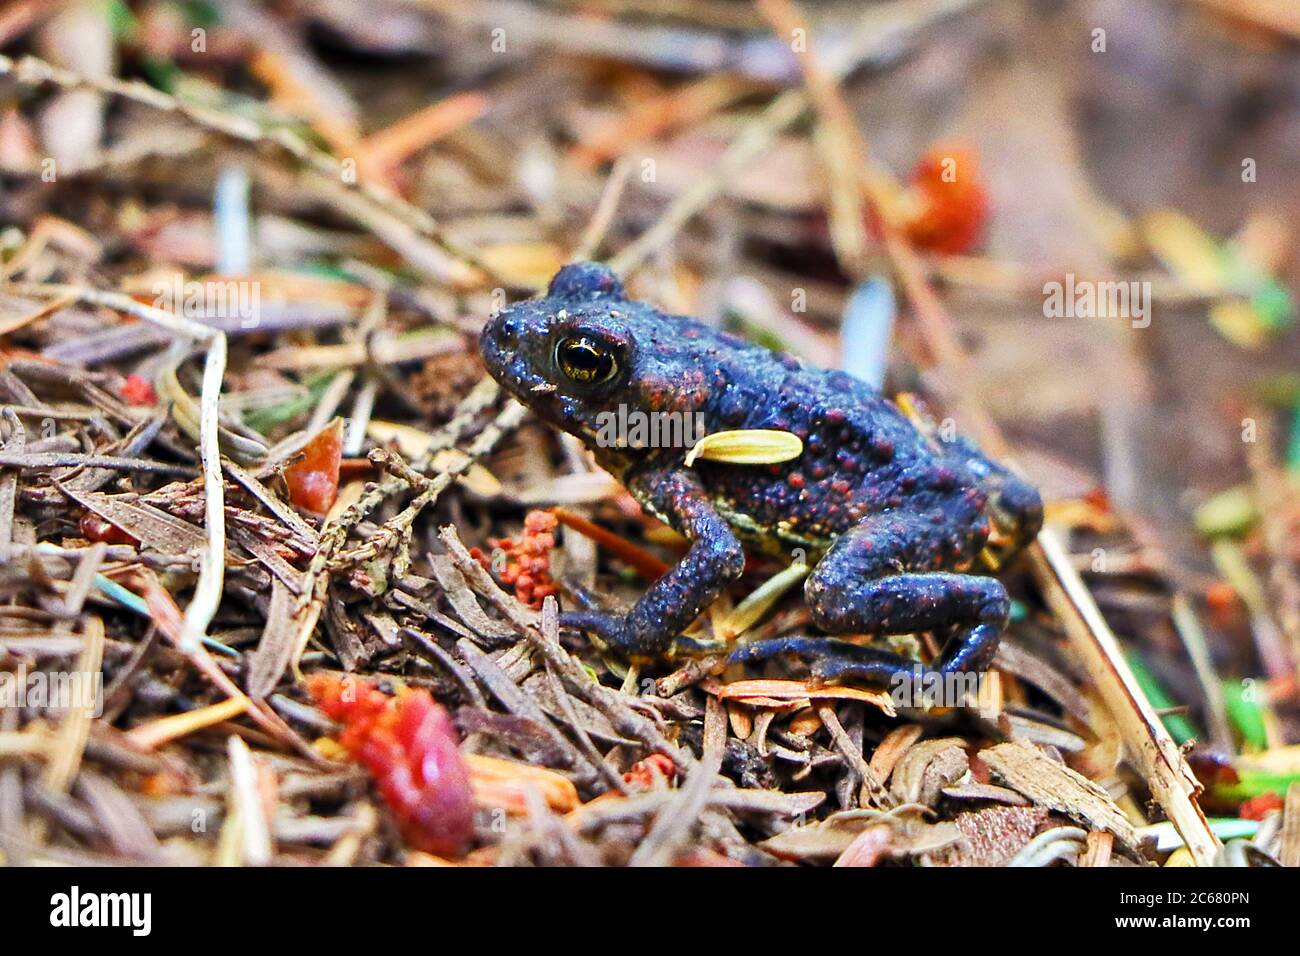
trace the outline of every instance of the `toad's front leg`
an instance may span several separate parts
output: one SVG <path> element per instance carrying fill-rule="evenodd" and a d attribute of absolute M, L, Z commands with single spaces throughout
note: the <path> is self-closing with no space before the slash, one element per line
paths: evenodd
<path fill-rule="evenodd" d="M 629 479 L 629 487 L 647 496 L 657 510 L 690 541 L 689 551 L 674 568 L 655 582 L 625 615 L 591 612 L 571 612 L 561 615 L 562 625 L 591 632 L 628 659 L 643 660 L 661 657 L 674 639 L 744 571 L 745 559 L 742 546 L 723 518 L 718 514 L 694 473 L 678 470 L 665 473 L 644 473 Z"/>

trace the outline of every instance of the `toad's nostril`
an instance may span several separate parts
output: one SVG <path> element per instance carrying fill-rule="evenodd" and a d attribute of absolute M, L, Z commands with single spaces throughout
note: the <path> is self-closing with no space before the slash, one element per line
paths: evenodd
<path fill-rule="evenodd" d="M 498 319 L 497 332 L 499 341 L 505 345 L 512 345 L 517 343 L 519 335 L 518 323 L 513 319 Z"/>

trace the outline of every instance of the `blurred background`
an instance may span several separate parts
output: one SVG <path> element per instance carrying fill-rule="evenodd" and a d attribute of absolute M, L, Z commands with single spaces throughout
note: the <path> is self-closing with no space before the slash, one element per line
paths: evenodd
<path fill-rule="evenodd" d="M 0 15 L 0 203 L 6 275 L 113 286 L 141 298 L 170 277 L 256 275 L 278 349 L 230 322 L 229 401 L 268 441 L 329 418 L 311 412 L 323 391 L 308 331 L 361 322 L 363 285 L 393 290 L 389 322 L 401 331 L 433 323 L 457 335 L 427 340 L 393 360 L 419 364 L 409 376 L 343 384 L 333 403 L 346 414 L 442 422 L 479 376 L 472 334 L 504 301 L 529 295 L 571 257 L 614 258 L 639 296 L 927 399 L 930 415 L 968 428 L 971 403 L 991 416 L 1071 537 L 1077 561 L 1157 702 L 1180 720 L 1175 737 L 1209 739 L 1222 751 L 1276 749 L 1300 739 L 1296 703 L 1300 634 L 1296 477 L 1300 472 L 1300 371 L 1293 288 L 1300 263 L 1300 6 L 1289 0 L 875 0 L 860 2 L 689 0 L 8 0 Z M 37 321 L 8 299 L 6 343 L 74 366 L 153 380 L 157 342 L 89 310 L 61 308 Z M 1053 288 L 1115 289 L 1132 293 L 1125 308 L 1052 309 Z M 1185 599 L 1197 612 L 1211 666 L 1196 671 L 1170 605 Z M 542 438 L 526 428 L 514 464 L 536 480 Z M 15 64 L 29 53 L 91 82 Z M 314 165 L 278 134 L 282 130 L 337 165 Z M 358 180 L 402 201 L 357 199 Z M 1269 682 L 1266 701 L 1240 690 L 1255 678 Z M 902 270 L 888 237 L 901 237 L 910 265 Z"/>

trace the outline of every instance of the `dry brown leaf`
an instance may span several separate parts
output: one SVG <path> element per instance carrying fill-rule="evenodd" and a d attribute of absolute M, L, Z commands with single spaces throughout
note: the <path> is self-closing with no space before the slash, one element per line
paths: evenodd
<path fill-rule="evenodd" d="M 714 695 L 723 700 L 736 700 L 756 706 L 767 707 L 780 707 L 794 704 L 806 707 L 810 701 L 837 699 L 852 700 L 871 704 L 890 716 L 895 716 L 895 711 L 892 700 L 888 694 L 843 686 L 814 686 L 802 681 L 771 679 L 739 680 L 726 684 L 711 680 L 700 684 L 706 693 Z"/>
<path fill-rule="evenodd" d="M 200 552 L 206 545 L 207 539 L 202 529 L 155 507 L 144 503 L 123 501 L 120 497 L 94 492 L 78 492 L 64 485 L 63 492 L 85 507 L 138 540 L 147 547 L 165 554 L 187 554 Z"/>
<path fill-rule="evenodd" d="M 892 795 L 901 803 L 919 803 L 932 807 L 944 788 L 956 782 L 969 771 L 969 761 L 964 749 L 965 742 L 957 737 L 923 741 L 911 747 L 894 768 L 890 790 Z"/>
<path fill-rule="evenodd" d="M 767 851 L 781 858 L 802 861 L 833 861 L 844 856 L 863 831 L 874 826 L 887 826 L 891 831 L 888 844 L 891 855 L 897 857 L 936 852 L 962 839 L 962 834 L 952 822 L 929 824 L 907 816 L 867 817 L 855 815 L 836 815 L 814 824 L 792 828 L 764 841 L 761 845 Z"/>
<path fill-rule="evenodd" d="M 884 824 L 869 827 L 861 832 L 835 861 L 833 867 L 873 867 L 889 854 L 893 840 L 893 830 Z"/>
<path fill-rule="evenodd" d="M 1021 742 L 1009 742 L 981 751 L 979 757 L 996 777 L 1037 804 L 1059 812 L 1091 828 L 1113 833 L 1123 846 L 1131 850 L 1137 850 L 1138 837 L 1133 825 L 1099 785 L 1071 769 L 1055 762 L 1031 745 Z"/>
<path fill-rule="evenodd" d="M 882 783 L 887 782 L 897 763 L 907 751 L 923 735 L 923 728 L 918 724 L 908 724 L 892 730 L 874 751 L 869 764 L 871 770 Z"/>
<path fill-rule="evenodd" d="M 567 813 L 579 805 L 577 790 L 569 779 L 554 771 L 509 760 L 476 754 L 464 755 L 475 799 L 480 805 L 496 809 L 504 809 L 509 815 L 521 815 L 527 813 L 527 788 L 534 788 L 541 794 L 550 808 L 559 813 Z"/>

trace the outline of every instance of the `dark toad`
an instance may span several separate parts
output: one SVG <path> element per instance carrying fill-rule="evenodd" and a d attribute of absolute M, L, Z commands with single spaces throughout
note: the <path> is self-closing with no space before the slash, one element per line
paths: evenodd
<path fill-rule="evenodd" d="M 804 585 L 814 623 L 825 632 L 882 635 L 933 632 L 945 641 L 933 669 L 946 674 L 987 669 L 1008 616 L 1008 593 L 995 577 L 973 572 L 996 526 L 1003 562 L 1034 537 L 1042 521 L 1039 492 L 963 438 L 944 441 L 917 425 L 873 388 L 841 371 L 819 369 L 701 324 L 627 299 L 616 275 L 598 264 L 574 264 L 559 271 L 544 296 L 506 308 L 485 326 L 479 343 L 488 370 L 505 388 L 549 423 L 581 438 L 647 509 L 686 536 L 691 546 L 682 561 L 651 586 L 625 616 L 580 610 L 563 615 L 564 625 L 588 631 L 631 660 L 664 655 L 678 635 L 745 569 L 744 545 L 787 556 L 800 550 L 816 563 Z M 783 464 L 756 466 L 703 460 L 684 466 L 685 449 L 611 439 L 609 420 L 621 410 L 626 422 L 632 413 L 685 415 L 708 433 L 742 429 L 779 429 L 797 434 L 803 443 L 802 455 Z M 791 636 L 746 644 L 733 651 L 734 660 L 754 660 L 789 652 L 808 660 L 818 678 L 888 682 L 915 670 L 915 663 L 888 651 L 827 637 Z"/>

